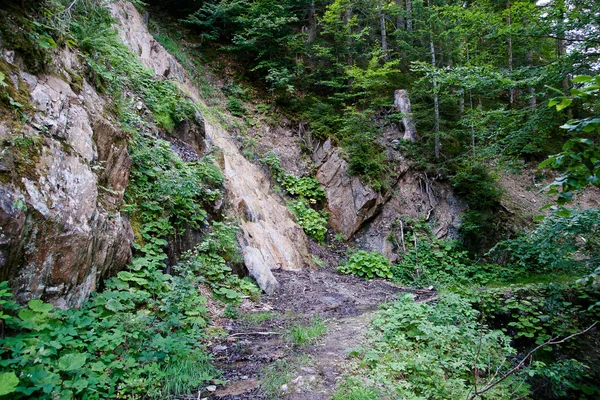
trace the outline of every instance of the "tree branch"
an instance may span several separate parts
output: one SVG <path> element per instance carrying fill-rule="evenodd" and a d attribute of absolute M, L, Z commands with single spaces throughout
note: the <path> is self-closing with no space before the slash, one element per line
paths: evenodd
<path fill-rule="evenodd" d="M 573 334 L 559 340 L 557 337 L 550 339 L 544 343 L 536 347 L 532 350 L 514 367 L 503 375 L 498 380 L 488 383 L 486 386 L 479 390 L 475 390 L 474 394 L 467 399 L 472 400 L 476 398 L 480 395 L 488 391 L 497 385 L 505 380 L 519 370 L 532 355 L 539 350 L 544 347 L 550 345 L 555 345 L 563 343 L 577 336 L 583 335 L 596 326 L 598 322 L 594 322 L 594 323 L 584 330 Z"/>

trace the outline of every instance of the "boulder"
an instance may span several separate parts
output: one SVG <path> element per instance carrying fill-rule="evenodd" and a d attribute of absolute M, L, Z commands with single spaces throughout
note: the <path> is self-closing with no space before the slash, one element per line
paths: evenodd
<path fill-rule="evenodd" d="M 269 295 L 273 294 L 278 289 L 279 285 L 263 256 L 260 250 L 254 247 L 248 246 L 243 251 L 244 262 L 248 270 L 250 276 L 254 278 L 263 291 Z"/>

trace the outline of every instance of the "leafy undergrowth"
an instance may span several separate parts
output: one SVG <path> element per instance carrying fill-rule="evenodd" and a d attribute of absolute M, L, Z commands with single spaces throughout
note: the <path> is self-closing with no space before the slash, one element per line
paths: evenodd
<path fill-rule="evenodd" d="M 64 33 L 80 49 L 90 83 L 113 100 L 111 110 L 120 121 L 122 129 L 130 134 L 131 174 L 122 211 L 128 215 L 135 233 L 134 257 L 130 265 L 104 284 L 104 291 L 94 294 L 80 309 L 60 310 L 39 300 L 32 300 L 23 308 L 12 301 L 7 283 L 0 285 L 0 317 L 3 322 L 0 343 L 0 396 L 8 395 L 13 399 L 43 399 L 162 398 L 194 392 L 219 376 L 204 345 L 211 317 L 207 307 L 211 303 L 238 305 L 244 297 L 258 297 L 259 290 L 254 283 L 231 274 L 231 265 L 240 262 L 241 257 L 235 236 L 237 228 L 232 223 L 211 221 L 209 214 L 214 202 L 222 199 L 223 176 L 210 156 L 195 162 L 185 162 L 174 152 L 169 142 L 154 137 L 152 126 L 170 131 L 183 120 L 195 121 L 198 108 L 171 82 L 157 78 L 120 42 L 109 13 L 104 4 L 93 0 L 83 0 L 72 5 L 69 15 L 70 30 Z M 203 234 L 203 239 L 195 249 L 183 255 L 180 262 L 167 270 L 167 247 L 189 229 Z M 145 107 L 135 107 L 139 100 Z"/>
<path fill-rule="evenodd" d="M 314 178 L 309 176 L 301 177 L 300 178 L 286 172 L 281 166 L 278 156 L 274 153 L 270 152 L 260 159 L 261 163 L 269 168 L 272 176 L 276 181 L 294 200 L 288 201 L 287 206 L 294 215 L 298 223 L 304 230 L 306 234 L 318 242 L 323 243 L 327 232 L 328 214 L 325 210 L 318 211 L 319 205 L 325 200 L 325 192 L 320 186 L 318 181 Z"/>
<path fill-rule="evenodd" d="M 455 241 L 436 239 L 425 223 L 405 220 L 401 237 L 392 235 L 388 238 L 398 250 L 403 249 L 402 258 L 392 266 L 377 252 L 356 251 L 337 270 L 369 278 L 382 277 L 406 285 L 425 287 L 430 285 L 441 291 L 437 303 L 417 304 L 408 296 L 385 306 L 373 320 L 371 339 L 355 352 L 356 364 L 339 386 L 334 399 L 377 399 L 382 397 L 420 399 L 459 398 L 516 398 L 523 396 L 536 399 L 595 398 L 599 395 L 598 334 L 593 324 L 600 319 L 600 289 L 591 275 L 598 261 L 599 221 L 598 210 L 572 211 L 567 215 L 552 215 L 543 220 L 534 231 L 498 244 L 488 255 L 498 263 L 487 264 L 475 259 Z M 564 343 L 547 343 L 560 340 L 575 335 Z M 492 385 L 485 393 L 474 393 Z M 542 348 L 527 356 L 537 345 Z"/>
<path fill-rule="evenodd" d="M 354 382 L 361 382 L 358 386 L 342 385 L 334 398 L 341 399 L 361 398 L 376 399 L 384 397 L 414 399 L 450 399 L 467 398 L 472 389 L 475 377 L 481 383 L 488 381 L 498 372 L 510 368 L 509 357 L 516 352 L 510 347 L 510 338 L 500 332 L 479 324 L 480 315 L 466 299 L 454 294 L 446 294 L 436 305 L 415 303 L 411 295 L 406 295 L 397 301 L 383 307 L 373 319 L 373 335 L 368 346 L 355 351 L 354 356 L 359 358 L 359 375 L 362 379 L 354 378 Z M 526 394 L 529 386 L 523 385 L 519 377 L 514 376 L 506 380 L 489 392 L 489 398 L 507 398 L 511 395 Z"/>

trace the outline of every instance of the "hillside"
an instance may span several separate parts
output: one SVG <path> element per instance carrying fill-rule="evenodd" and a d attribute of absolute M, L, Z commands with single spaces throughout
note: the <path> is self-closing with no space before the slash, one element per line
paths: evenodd
<path fill-rule="evenodd" d="M 600 395 L 598 359 L 600 195 L 597 47 L 599 6 L 589 1 L 509 2 L 394 1 L 184 1 L 175 3 L 78 0 L 71 2 L 39 0 L 0 4 L 0 398 L 363 399 L 413 398 L 418 399 L 593 399 Z"/>

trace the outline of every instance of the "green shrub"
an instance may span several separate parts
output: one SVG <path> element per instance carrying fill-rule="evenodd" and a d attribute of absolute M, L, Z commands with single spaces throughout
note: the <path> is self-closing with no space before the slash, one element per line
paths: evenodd
<path fill-rule="evenodd" d="M 203 336 L 202 329 L 207 323 L 206 298 L 200 295 L 197 286 L 200 280 L 192 275 L 169 276 L 152 267 L 143 268 L 139 261 L 107 283 L 107 290 L 96 294 L 80 309 L 60 310 L 39 300 L 32 300 L 24 307 L 3 317 L 10 336 L 0 339 L 0 374 L 15 374 L 19 381 L 10 397 L 14 399 L 30 398 L 45 399 L 80 397 L 87 398 L 110 398 L 148 396 L 152 398 L 162 398 L 178 391 L 194 390 L 217 376 L 217 372 L 209 363 L 209 357 L 198 340 Z M 175 377 L 168 371 L 181 363 L 193 364 L 193 378 L 175 388 L 172 384 Z"/>
<path fill-rule="evenodd" d="M 380 253 L 378 252 L 367 252 L 363 250 L 359 250 L 351 255 L 349 259 L 343 264 L 338 267 L 338 271 L 348 274 L 352 274 L 369 279 L 377 277 L 389 279 L 393 277 L 389 260 Z"/>
<path fill-rule="evenodd" d="M 472 259 L 468 252 L 457 241 L 449 240 L 437 240 L 434 235 L 428 236 L 418 236 L 417 249 L 409 245 L 401 260 L 392 266 L 392 272 L 395 280 L 403 284 L 425 287 L 430 286 L 451 288 L 513 282 L 526 272 L 523 268 L 482 263 Z M 413 235 L 407 235 L 405 243 L 414 243 Z"/>
<path fill-rule="evenodd" d="M 325 198 L 325 191 L 320 186 L 319 182 L 314 177 L 303 177 L 299 178 L 292 174 L 285 174 L 280 177 L 280 182 L 284 189 L 291 195 L 306 199 L 310 204 L 314 204 Z"/>
<path fill-rule="evenodd" d="M 243 117 L 245 115 L 246 111 L 246 110 L 242 101 L 236 98 L 232 97 L 230 97 L 226 105 L 226 109 L 230 111 L 232 115 L 239 117 Z"/>
<path fill-rule="evenodd" d="M 587 210 L 563 210 L 567 213 L 554 213 L 539 223 L 535 230 L 515 238 L 499 242 L 489 253 L 504 264 L 513 265 L 531 273 L 542 274 L 559 274 L 582 275 L 590 272 L 600 264 L 600 210 L 595 209 Z"/>
<path fill-rule="evenodd" d="M 515 352 L 510 346 L 508 337 L 479 324 L 479 313 L 472 308 L 468 300 L 454 294 L 448 294 L 441 297 L 437 304 L 419 304 L 414 302 L 412 295 L 405 295 L 398 301 L 383 306 L 373 320 L 373 333 L 368 342 L 358 351 L 359 369 L 348 375 L 347 379 L 360 379 L 362 390 L 353 397 L 353 386 L 341 385 L 333 398 L 340 399 L 402 398 L 407 399 L 465 399 L 472 392 L 475 378 L 479 387 L 493 379 L 496 373 L 501 373 L 510 369 L 510 358 Z M 528 393 L 528 386 L 522 382 L 521 375 L 517 374 L 506 379 L 486 394 L 486 398 L 507 398 Z M 478 371 L 474 375 L 473 367 Z"/>
<path fill-rule="evenodd" d="M 308 236 L 319 242 L 323 242 L 325 240 L 325 236 L 327 232 L 327 219 L 325 211 L 320 213 L 313 209 L 308 205 L 307 201 L 303 199 L 300 199 L 296 201 L 291 201 L 287 203 L 288 207 L 296 217 L 298 224 L 301 226 Z"/>

